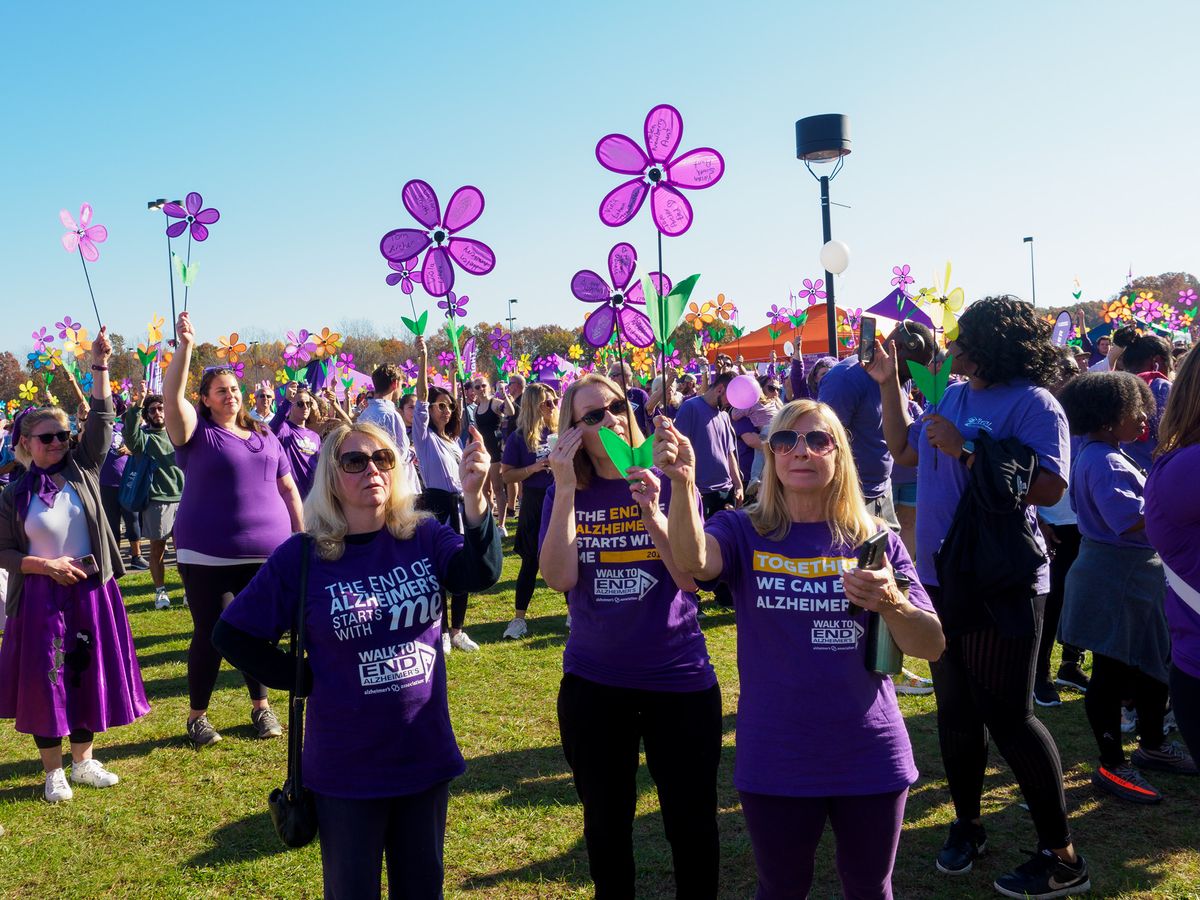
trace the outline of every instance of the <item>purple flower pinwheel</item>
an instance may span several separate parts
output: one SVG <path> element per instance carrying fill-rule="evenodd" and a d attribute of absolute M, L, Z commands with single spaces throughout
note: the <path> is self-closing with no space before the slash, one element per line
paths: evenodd
<path fill-rule="evenodd" d="M 422 273 L 417 266 L 419 261 L 417 256 L 407 260 L 401 261 L 388 260 L 388 265 L 394 272 L 388 275 L 385 280 L 390 287 L 400 283 L 403 294 L 410 295 L 414 292 L 414 282 L 421 279 Z"/>
<path fill-rule="evenodd" d="M 511 350 L 511 336 L 499 326 L 496 326 L 488 336 L 489 341 L 494 355 L 499 356 L 507 355 Z"/>
<path fill-rule="evenodd" d="M 455 284 L 454 261 L 470 274 L 486 275 L 495 267 L 495 255 L 487 245 L 479 241 L 456 235 L 477 220 L 484 209 L 484 197 L 479 189 L 470 185 L 459 188 L 452 196 L 443 214 L 435 191 L 427 182 L 413 179 L 402 188 L 402 200 L 406 209 L 424 227 L 396 229 L 385 234 L 380 243 L 380 253 L 390 261 L 407 261 L 415 258 L 427 247 L 431 247 L 424 257 L 421 273 L 423 288 L 432 296 L 445 297 Z"/>
<path fill-rule="evenodd" d="M 892 270 L 894 276 L 889 283 L 893 286 L 899 287 L 903 293 L 907 296 L 908 292 L 907 286 L 914 283 L 914 278 L 910 275 L 911 269 L 907 263 L 901 266 L 894 266 Z"/>
<path fill-rule="evenodd" d="M 166 216 L 182 220 L 170 224 L 166 231 L 167 236 L 173 238 L 182 235 L 184 231 L 190 227 L 190 237 L 199 242 L 206 240 L 209 235 L 208 225 L 215 224 L 220 218 L 220 212 L 214 208 L 203 208 L 203 199 L 200 193 L 191 192 L 186 195 L 184 207 L 174 203 L 168 203 L 162 208 Z"/>
<path fill-rule="evenodd" d="M 790 311 L 786 308 L 773 304 L 767 313 L 771 324 L 775 325 L 786 324 L 790 323 Z"/>
<path fill-rule="evenodd" d="M 419 372 L 417 364 L 410 358 L 404 361 L 400 367 L 402 372 L 407 379 L 411 380 L 416 378 Z"/>
<path fill-rule="evenodd" d="M 826 299 L 827 293 L 823 290 L 824 280 L 819 278 L 814 281 L 806 278 L 803 281 L 804 288 L 798 292 L 798 297 L 802 299 L 807 298 L 809 306 L 815 305 L 816 301 Z"/>
<path fill-rule="evenodd" d="M 46 350 L 47 346 L 55 340 L 54 335 L 47 331 L 46 327 L 42 326 L 39 330 L 32 333 L 35 351 L 40 352 Z"/>
<path fill-rule="evenodd" d="M 337 360 L 337 367 L 347 370 L 352 367 L 354 360 L 354 354 L 347 352 L 343 352 L 338 355 Z"/>
<path fill-rule="evenodd" d="M 286 343 L 283 355 L 285 363 L 294 368 L 308 360 L 316 349 L 316 344 L 310 340 L 310 333 L 305 329 L 301 329 L 297 332 L 288 331 L 286 337 Z"/>
<path fill-rule="evenodd" d="M 621 336 L 635 346 L 645 348 L 654 344 L 654 336 L 650 321 L 645 312 L 635 306 L 645 307 L 646 300 L 640 281 L 632 281 L 638 255 L 629 243 L 619 243 L 610 250 L 608 266 L 612 287 L 598 274 L 590 270 L 582 270 L 573 275 L 571 289 L 574 296 L 583 302 L 604 304 L 587 318 L 583 330 L 584 339 L 593 347 L 602 347 L 609 343 L 619 322 Z M 672 284 L 670 279 L 655 271 L 649 275 L 660 296 L 670 292 Z"/>
<path fill-rule="evenodd" d="M 648 194 L 651 198 L 651 214 L 657 229 L 664 235 L 674 237 L 684 234 L 693 222 L 692 206 L 679 189 L 704 189 L 716 184 L 723 175 L 725 165 L 721 154 L 713 148 L 698 148 L 675 157 L 681 141 L 683 126 L 681 114 L 675 107 L 665 104 L 654 107 L 647 115 L 644 125 L 644 149 L 629 136 L 612 133 L 601 138 L 594 153 L 602 166 L 615 173 L 636 176 L 615 188 L 600 202 L 599 214 L 602 222 L 612 228 L 627 224 L 638 213 Z"/>
<path fill-rule="evenodd" d="M 440 367 L 445 368 L 452 366 L 455 361 L 454 353 L 447 351 L 443 351 L 438 354 L 438 363 Z"/>
<path fill-rule="evenodd" d="M 65 339 L 68 337 L 68 332 L 76 332 L 82 327 L 81 323 L 73 321 L 69 315 L 64 317 L 62 321 L 54 323 L 59 330 L 58 337 Z"/>
<path fill-rule="evenodd" d="M 62 236 L 61 240 L 65 250 L 72 253 L 78 250 L 88 262 L 96 262 L 99 257 L 99 251 L 96 245 L 107 240 L 108 234 L 106 227 L 99 224 L 91 225 L 93 210 L 90 204 L 85 202 L 81 206 L 78 225 L 66 209 L 60 211 L 60 220 L 67 230 Z"/>
<path fill-rule="evenodd" d="M 1188 288 L 1189 289 L 1180 290 L 1178 300 L 1177 302 L 1185 306 L 1191 306 L 1195 304 L 1197 299 L 1197 294 L 1194 289 Z"/>
<path fill-rule="evenodd" d="M 448 291 L 444 299 L 438 301 L 438 307 L 444 311 L 447 318 L 452 320 L 455 316 L 464 317 L 468 314 L 465 307 L 469 304 L 469 297 L 465 295 L 461 297 L 456 297 L 453 291 Z"/>

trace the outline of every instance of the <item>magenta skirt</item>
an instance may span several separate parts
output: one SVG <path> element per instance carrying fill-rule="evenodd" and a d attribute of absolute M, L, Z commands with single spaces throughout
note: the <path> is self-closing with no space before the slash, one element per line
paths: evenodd
<path fill-rule="evenodd" d="M 64 736 L 76 728 L 99 732 L 131 723 L 150 711 L 123 602 L 115 578 L 102 585 L 96 576 L 69 587 L 60 585 L 46 575 L 26 575 L 19 612 L 8 620 L 0 651 L 0 719 L 14 719 L 17 732 L 46 737 Z"/>

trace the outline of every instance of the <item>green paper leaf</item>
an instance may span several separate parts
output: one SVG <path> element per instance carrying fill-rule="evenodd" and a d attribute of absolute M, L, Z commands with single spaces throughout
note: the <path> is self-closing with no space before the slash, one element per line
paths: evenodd
<path fill-rule="evenodd" d="M 284 369 L 289 382 L 296 382 L 301 381 L 301 368 L 293 368 L 285 366 Z"/>
<path fill-rule="evenodd" d="M 346 376 L 341 379 L 343 386 L 348 390 L 353 387 L 354 381 L 353 376 Z"/>
<path fill-rule="evenodd" d="M 172 251 L 172 255 L 176 270 L 179 275 L 182 286 L 187 287 L 193 286 L 196 275 L 198 271 L 198 264 L 187 265 L 179 256 Z"/>
<path fill-rule="evenodd" d="M 1082 291 L 1073 291 L 1071 295 L 1075 298 L 1074 299 L 1078 300 L 1080 299 L 1082 295 Z"/>
<path fill-rule="evenodd" d="M 806 323 L 808 314 L 806 310 L 798 315 L 790 315 L 789 317 L 790 323 L 793 328 L 800 328 Z"/>
<path fill-rule="evenodd" d="M 768 333 L 772 341 L 773 342 L 778 339 L 782 332 L 782 329 L 778 329 L 768 328 Z"/>
<path fill-rule="evenodd" d="M 424 310 L 415 321 L 406 317 L 401 317 L 404 324 L 414 336 L 423 336 L 426 327 L 428 318 L 428 310 Z"/>
<path fill-rule="evenodd" d="M 941 401 L 947 387 L 952 363 L 952 358 L 948 356 L 936 373 L 930 368 L 918 365 L 912 360 L 908 361 L 909 370 L 916 385 L 929 403 L 935 405 Z"/>
<path fill-rule="evenodd" d="M 464 380 L 465 374 L 463 362 L 460 351 L 458 338 L 466 328 L 462 326 L 455 327 L 452 321 L 448 319 L 445 324 L 445 331 L 448 337 L 454 357 L 457 376 L 460 381 Z"/>
<path fill-rule="evenodd" d="M 143 367 L 143 368 L 149 365 L 157 356 L 157 346 L 144 352 L 140 350 L 136 350 L 139 361 Z"/>
<path fill-rule="evenodd" d="M 725 338 L 727 331 L 725 326 L 710 325 L 707 330 L 712 340 L 717 343 L 721 343 Z"/>
<path fill-rule="evenodd" d="M 642 282 L 653 333 L 660 344 L 664 343 L 682 320 L 686 306 L 700 275 L 695 274 L 678 282 L 664 298 L 659 296 L 649 276 L 644 276 Z"/>
<path fill-rule="evenodd" d="M 740 327 L 736 326 L 732 326 L 732 329 L 736 338 L 740 338 L 744 334 L 745 330 L 745 326 Z"/>
<path fill-rule="evenodd" d="M 632 449 L 626 439 L 622 437 L 607 427 L 602 427 L 599 432 L 602 443 L 608 456 L 623 477 L 627 477 L 627 471 L 632 466 L 651 467 L 653 463 L 653 438 L 647 438 L 637 447 Z"/>

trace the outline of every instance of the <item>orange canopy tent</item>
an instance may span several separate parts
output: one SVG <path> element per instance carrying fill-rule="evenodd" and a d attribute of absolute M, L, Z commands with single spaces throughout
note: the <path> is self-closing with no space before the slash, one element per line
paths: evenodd
<path fill-rule="evenodd" d="M 793 329 L 790 324 L 776 326 L 766 326 L 720 345 L 710 345 L 705 352 L 710 362 L 715 361 L 716 355 L 723 352 L 735 359 L 740 355 L 748 362 L 769 362 L 773 348 L 779 358 L 785 357 L 783 345 L 785 341 L 795 342 L 794 334 L 802 337 L 802 350 L 806 354 L 835 355 L 829 351 L 827 329 L 827 308 L 823 303 L 808 308 L 808 317 L 805 324 L 799 329 Z M 877 334 L 884 336 L 890 333 L 896 322 L 885 317 L 877 316 Z M 839 343 L 836 354 L 840 359 L 855 352 Z M 773 327 L 780 331 L 779 337 L 773 342 L 768 330 Z M 838 307 L 838 322 L 844 321 L 845 311 Z"/>

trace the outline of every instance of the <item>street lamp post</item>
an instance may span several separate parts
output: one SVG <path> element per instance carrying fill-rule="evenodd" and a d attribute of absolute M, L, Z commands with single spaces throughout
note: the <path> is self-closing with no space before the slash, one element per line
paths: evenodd
<path fill-rule="evenodd" d="M 830 210 L 829 183 L 841 171 L 845 156 L 851 152 L 851 142 L 848 116 L 837 114 L 821 114 L 807 117 L 796 121 L 796 154 L 820 185 L 822 214 L 823 243 L 828 244 L 832 238 Z M 828 344 L 830 354 L 836 354 L 836 307 L 833 278 L 833 274 L 825 270 Z M 819 175 L 813 171 L 813 164 L 819 165 L 833 163 L 833 170 L 827 175 Z"/>
<path fill-rule="evenodd" d="M 176 316 L 173 283 L 174 285 L 173 261 L 171 257 L 170 237 L 169 234 L 167 238 L 168 256 L 168 269 L 170 289 L 173 337 L 172 346 L 177 346 L 177 336 L 175 332 L 175 324 Z M 164 198 L 158 198 L 147 202 L 147 211 L 163 211 L 165 206 L 169 202 Z M 180 205 L 181 201 L 175 200 L 175 204 Z"/>
<path fill-rule="evenodd" d="M 512 313 L 512 306 L 520 301 L 516 298 L 511 298 L 507 301 L 508 307 L 508 313 L 507 320 L 510 336 L 510 344 L 512 344 L 514 357 L 516 354 L 515 338 L 513 331 L 513 325 L 515 318 Z"/>
<path fill-rule="evenodd" d="M 1033 246 L 1034 238 L 1031 236 L 1026 236 L 1022 241 L 1029 244 L 1031 272 L 1031 279 L 1032 301 L 1034 306 L 1036 306 L 1036 283 L 1034 263 L 1034 250 Z"/>

